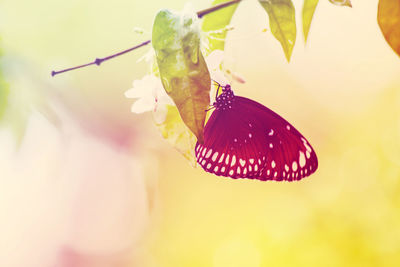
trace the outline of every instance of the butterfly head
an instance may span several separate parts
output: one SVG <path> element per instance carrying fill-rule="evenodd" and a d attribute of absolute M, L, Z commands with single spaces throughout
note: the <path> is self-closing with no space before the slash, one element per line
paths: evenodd
<path fill-rule="evenodd" d="M 222 88 L 222 92 L 218 97 L 217 95 L 216 100 L 213 104 L 213 105 L 217 110 L 220 109 L 222 110 L 231 109 L 234 102 L 234 97 L 235 97 L 230 85 L 228 84 L 224 85 L 226 86 L 219 86 Z"/>
<path fill-rule="evenodd" d="M 232 91 L 231 88 L 232 87 L 228 84 L 224 85 L 226 86 L 222 86 L 221 85 L 222 89 L 223 94 L 225 92 Z"/>

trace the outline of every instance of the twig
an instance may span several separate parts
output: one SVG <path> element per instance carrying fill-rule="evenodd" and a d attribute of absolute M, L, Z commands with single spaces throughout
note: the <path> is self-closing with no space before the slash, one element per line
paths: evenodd
<path fill-rule="evenodd" d="M 101 63 L 108 60 L 121 55 L 129 52 L 134 50 L 138 48 L 146 45 L 150 43 L 150 40 L 148 40 L 144 42 L 131 48 L 125 50 L 109 56 L 102 58 L 96 58 L 93 62 L 77 66 L 65 69 L 58 71 L 54 71 L 54 69 L 51 73 L 52 76 L 54 76 L 61 73 L 66 72 L 77 69 L 92 65 L 96 64 L 96 65 L 100 66 Z"/>
<path fill-rule="evenodd" d="M 92 62 L 65 69 L 58 71 L 54 71 L 54 69 L 51 73 L 51 76 L 53 76 L 66 72 L 85 67 L 92 65 L 95 65 L 100 66 L 100 64 L 111 59 L 132 51 L 138 48 L 148 45 L 151 41 L 152 40 L 148 40 L 136 46 L 135 46 L 117 53 L 103 58 L 97 58 Z M 206 15 L 228 6 L 241 2 L 243 0 L 233 0 L 231 1 L 225 2 L 206 9 L 198 11 L 197 14 L 198 17 L 201 18 Z"/>
<path fill-rule="evenodd" d="M 200 18 L 204 17 L 203 16 L 218 10 L 222 8 L 227 7 L 234 4 L 241 2 L 241 0 L 234 0 L 226 2 L 225 2 L 214 6 L 207 9 L 202 10 L 197 12 L 197 16 Z"/>

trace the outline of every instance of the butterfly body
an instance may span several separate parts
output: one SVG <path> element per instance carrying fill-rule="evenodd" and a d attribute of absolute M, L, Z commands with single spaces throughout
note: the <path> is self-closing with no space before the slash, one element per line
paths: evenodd
<path fill-rule="evenodd" d="M 246 178 L 264 180 L 290 181 L 299 180 L 315 172 L 318 166 L 318 161 L 315 153 L 308 141 L 289 123 L 277 114 L 261 104 L 245 97 L 235 96 L 229 85 L 225 85 L 213 105 L 215 108 L 204 129 L 204 142 L 196 144 L 195 153 L 197 161 L 205 171 L 221 176 L 235 178 Z"/>

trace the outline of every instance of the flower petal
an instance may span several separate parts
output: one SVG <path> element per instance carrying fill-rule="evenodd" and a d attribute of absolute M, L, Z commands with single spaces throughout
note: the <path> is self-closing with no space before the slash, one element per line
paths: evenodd
<path fill-rule="evenodd" d="M 136 113 L 142 113 L 153 110 L 155 105 L 155 100 L 150 98 L 141 98 L 134 102 L 131 108 L 131 112 Z"/>
<path fill-rule="evenodd" d="M 231 84 L 232 82 L 227 77 L 223 71 L 219 70 L 214 70 L 216 71 L 210 71 L 210 75 L 212 79 L 216 81 L 222 85 Z"/>
<path fill-rule="evenodd" d="M 217 50 L 212 51 L 206 58 L 207 65 L 210 71 L 211 70 L 215 70 L 220 69 L 221 64 L 224 58 L 224 52 L 221 50 L 217 49 Z"/>
<path fill-rule="evenodd" d="M 153 113 L 153 118 L 156 124 L 160 124 L 165 122 L 168 110 L 168 106 L 173 106 L 171 105 L 161 105 L 157 107 L 157 108 Z"/>
<path fill-rule="evenodd" d="M 135 88 L 132 88 L 128 90 L 124 93 L 125 97 L 130 98 L 138 98 L 142 97 L 142 93 L 137 87 L 133 87 Z"/>

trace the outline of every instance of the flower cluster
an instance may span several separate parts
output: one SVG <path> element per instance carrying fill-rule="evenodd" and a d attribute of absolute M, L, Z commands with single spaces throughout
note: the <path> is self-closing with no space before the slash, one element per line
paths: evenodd
<path fill-rule="evenodd" d="M 134 80 L 132 88 L 125 92 L 125 96 L 128 98 L 138 99 L 132 104 L 131 111 L 134 113 L 142 113 L 152 111 L 155 113 L 163 113 L 166 109 L 166 105 L 174 105 L 173 101 L 166 93 L 162 85 L 160 78 L 155 75 L 157 74 L 149 74 L 138 80 Z M 205 58 L 210 73 L 211 79 L 222 84 L 227 84 L 234 80 L 243 84 L 244 79 L 234 73 L 224 66 L 224 52 L 221 50 L 214 50 Z M 147 53 L 145 58 L 146 62 L 150 63 L 154 61 L 154 53 Z M 214 96 L 214 91 L 210 93 Z"/>

